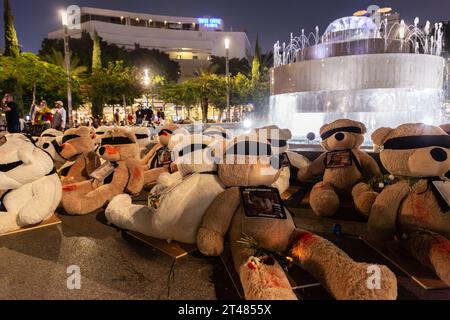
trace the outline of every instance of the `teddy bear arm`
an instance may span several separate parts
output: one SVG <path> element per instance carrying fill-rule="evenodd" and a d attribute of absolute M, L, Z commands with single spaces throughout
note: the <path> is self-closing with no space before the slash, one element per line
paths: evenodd
<path fill-rule="evenodd" d="M 101 166 L 101 162 L 99 156 L 94 152 L 90 152 L 85 155 L 83 155 L 85 159 L 85 163 L 86 169 L 87 174 L 89 175 L 99 168 Z"/>
<path fill-rule="evenodd" d="M 382 173 L 377 162 L 369 155 L 363 152 L 361 154 L 361 163 L 363 167 L 371 176 L 378 177 L 382 175 Z"/>
<path fill-rule="evenodd" d="M 145 170 L 144 173 L 144 185 L 147 186 L 151 186 L 156 184 L 157 180 L 161 174 L 169 172 L 168 171 L 168 169 L 164 167 L 160 168 L 157 168 L 149 170 Z"/>
<path fill-rule="evenodd" d="M 147 165 L 155 155 L 157 150 L 162 147 L 160 144 L 156 144 L 140 161 L 142 165 Z"/>
<path fill-rule="evenodd" d="M 197 236 L 197 241 L 199 249 L 204 255 L 211 256 L 219 256 L 223 251 L 224 237 L 228 230 L 232 219 L 241 202 L 240 192 L 239 188 L 230 188 L 219 194 L 209 207 L 204 215 L 200 229 Z"/>
<path fill-rule="evenodd" d="M 138 160 L 134 159 L 128 159 L 126 162 L 127 167 L 129 172 L 129 180 L 127 186 L 127 191 L 132 194 L 137 194 L 143 189 L 144 183 L 144 171 Z"/>
<path fill-rule="evenodd" d="M 399 210 L 402 202 L 409 192 L 409 187 L 407 182 L 400 182 L 396 184 L 388 186 L 382 191 L 375 201 L 371 209 L 368 227 L 369 231 L 369 235 L 372 239 L 389 241 L 393 239 L 396 233 L 396 222 Z"/>
<path fill-rule="evenodd" d="M 316 177 L 324 173 L 325 169 L 325 163 L 326 153 L 324 153 L 308 165 L 303 167 L 299 169 L 298 176 L 298 180 L 302 182 L 308 182 L 312 180 Z"/>
<path fill-rule="evenodd" d="M 84 157 L 80 156 L 70 168 L 68 172 L 68 173 L 64 179 L 64 183 L 80 182 L 81 177 L 83 177 L 83 172 L 86 167 L 86 161 Z"/>

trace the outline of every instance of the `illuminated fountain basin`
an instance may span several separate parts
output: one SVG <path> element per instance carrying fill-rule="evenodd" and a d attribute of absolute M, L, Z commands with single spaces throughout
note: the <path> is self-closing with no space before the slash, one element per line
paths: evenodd
<path fill-rule="evenodd" d="M 295 62 L 272 69 L 271 78 L 270 121 L 282 127 L 289 127 L 293 133 L 294 140 L 304 140 L 308 133 L 313 132 L 318 138 L 320 126 L 343 117 L 363 122 L 368 128 L 369 134 L 365 139 L 370 140 L 370 133 L 381 126 L 397 126 L 404 123 L 415 122 L 424 122 L 432 124 L 440 124 L 444 121 L 443 114 L 444 99 L 443 80 L 445 62 L 443 58 L 432 55 L 399 53 L 385 53 L 381 54 L 368 54 L 341 56 Z"/>

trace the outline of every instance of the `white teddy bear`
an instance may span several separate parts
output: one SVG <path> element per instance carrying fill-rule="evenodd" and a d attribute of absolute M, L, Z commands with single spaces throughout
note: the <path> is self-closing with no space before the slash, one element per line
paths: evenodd
<path fill-rule="evenodd" d="M 154 188 L 149 196 L 149 206 L 133 205 L 132 200 L 128 195 L 120 195 L 113 199 L 105 211 L 108 221 L 121 228 L 138 232 L 156 238 L 172 241 L 172 240 L 195 245 L 198 230 L 204 214 L 212 202 L 224 189 L 217 175 L 217 166 L 213 158 L 214 148 L 217 146 L 212 138 L 200 135 L 184 136 L 183 142 L 175 147 L 173 153 L 179 172 L 172 175 L 167 174 L 161 175 L 158 180 L 159 184 Z"/>
<path fill-rule="evenodd" d="M 53 161 L 49 154 L 34 145 L 28 138 L 21 134 L 5 135 L 5 140 L 0 146 L 0 234 L 10 232 L 27 226 L 39 224 L 53 215 L 61 200 L 62 194 L 62 188 L 60 180 L 54 167 Z"/>

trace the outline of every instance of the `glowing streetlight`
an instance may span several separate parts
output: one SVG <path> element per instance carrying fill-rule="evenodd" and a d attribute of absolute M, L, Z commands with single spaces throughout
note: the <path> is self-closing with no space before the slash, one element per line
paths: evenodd
<path fill-rule="evenodd" d="M 225 45 L 225 49 L 228 50 L 229 50 L 230 46 L 230 39 L 228 38 L 227 37 L 224 41 Z"/>
<path fill-rule="evenodd" d="M 60 13 L 62 24 L 64 28 L 64 46 L 65 60 L 67 76 L 67 91 L 68 113 L 68 118 L 69 128 L 73 125 L 72 102 L 72 85 L 71 72 L 70 51 L 69 44 L 68 21 L 68 17 L 67 10 L 61 10 Z"/>

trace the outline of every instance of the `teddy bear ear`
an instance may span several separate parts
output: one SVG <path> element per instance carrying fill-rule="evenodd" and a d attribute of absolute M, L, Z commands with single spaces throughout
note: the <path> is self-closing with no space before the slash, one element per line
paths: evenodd
<path fill-rule="evenodd" d="M 371 138 L 374 144 L 378 146 L 382 146 L 383 145 L 385 141 L 387 136 L 391 133 L 393 129 L 385 127 L 378 129 L 372 133 Z"/>
<path fill-rule="evenodd" d="M 366 134 L 367 132 L 367 128 L 365 124 L 361 122 L 358 122 L 358 126 L 361 128 L 362 134 Z"/>

